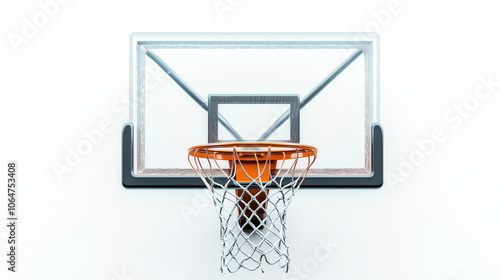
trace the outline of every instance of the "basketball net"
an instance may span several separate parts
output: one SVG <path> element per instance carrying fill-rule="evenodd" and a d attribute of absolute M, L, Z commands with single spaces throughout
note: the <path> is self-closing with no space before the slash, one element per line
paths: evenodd
<path fill-rule="evenodd" d="M 249 154 L 244 155 L 234 145 L 230 154 L 223 159 L 217 156 L 217 152 L 206 149 L 197 149 L 190 151 L 188 158 L 191 165 L 206 185 L 213 199 L 214 205 L 220 221 L 220 238 L 222 242 L 221 272 L 235 272 L 242 268 L 252 271 L 259 269 L 263 272 L 263 263 L 273 265 L 278 264 L 287 271 L 290 263 L 286 233 L 286 223 L 287 209 L 293 197 L 304 180 L 309 169 L 316 159 L 316 150 L 308 150 L 304 155 L 304 150 L 296 150 L 296 155 L 284 154 L 281 160 L 276 160 L 279 150 L 274 151 L 269 147 L 261 152 L 254 154 L 255 160 L 249 160 Z M 222 168 L 226 161 L 229 163 L 229 169 Z M 300 170 L 295 168 L 299 165 L 305 166 Z M 250 171 L 249 165 L 251 161 L 252 167 Z M 279 164 L 279 168 L 274 167 Z"/>

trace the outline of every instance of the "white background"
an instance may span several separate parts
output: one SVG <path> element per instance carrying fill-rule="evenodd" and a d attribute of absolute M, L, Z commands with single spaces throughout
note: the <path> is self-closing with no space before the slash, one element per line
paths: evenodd
<path fill-rule="evenodd" d="M 0 141 L 1 189 L 0 266 L 0 279 L 101 279 L 105 280 L 148 279 L 389 279 L 459 280 L 500 278 L 500 244 L 498 163 L 500 137 L 499 126 L 500 84 L 485 88 L 483 80 L 500 81 L 499 57 L 498 8 L 492 1 L 474 1 L 467 4 L 457 1 L 305 1 L 223 0 L 231 9 L 219 15 L 213 5 L 216 1 L 71 1 L 51 7 L 49 17 L 37 0 L 0 3 L 0 107 L 2 125 Z M 379 31 L 381 36 L 381 121 L 384 127 L 386 182 L 381 189 L 368 191 L 356 190 L 301 191 L 289 208 L 288 231 L 293 270 L 286 276 L 280 269 L 269 268 L 266 273 L 242 271 L 232 275 L 222 275 L 219 271 L 220 242 L 216 215 L 201 191 L 125 190 L 120 183 L 120 150 L 121 128 L 128 118 L 128 35 L 135 31 L 151 32 L 186 31 L 290 31 Z M 16 160 L 19 166 L 18 213 L 18 274 L 6 272 L 6 164 L 8 160 Z M 87 155 L 67 163 L 67 158 L 98 128 L 104 137 L 95 141 Z M 319 260 L 314 254 L 322 239 L 336 244 Z M 440 143 L 417 145 L 435 134 Z M 191 208 L 197 213 L 184 217 L 179 210 Z M 23 36 L 28 21 L 38 25 Z M 56 173 L 54 166 L 67 167 Z M 18 44 L 11 42 L 16 35 Z"/>

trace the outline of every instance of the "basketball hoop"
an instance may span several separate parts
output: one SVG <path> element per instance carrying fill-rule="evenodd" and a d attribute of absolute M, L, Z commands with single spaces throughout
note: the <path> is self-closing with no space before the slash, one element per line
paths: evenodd
<path fill-rule="evenodd" d="M 288 248 L 285 231 L 286 227 L 286 211 L 295 193 L 304 180 L 309 169 L 316 159 L 317 155 L 317 147 L 293 143 L 261 142 L 227 142 L 193 146 L 188 149 L 188 159 L 191 166 L 198 174 L 211 193 L 220 222 L 220 236 L 222 243 L 221 272 L 234 272 L 242 268 L 253 271 L 259 268 L 263 271 L 262 265 L 264 261 L 270 265 L 278 264 L 288 272 L 289 261 Z M 270 192 L 270 188 L 277 189 Z"/>

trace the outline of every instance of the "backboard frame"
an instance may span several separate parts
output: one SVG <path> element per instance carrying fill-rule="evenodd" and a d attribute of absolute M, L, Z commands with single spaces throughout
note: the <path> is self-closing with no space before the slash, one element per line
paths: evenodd
<path fill-rule="evenodd" d="M 253 37 L 261 35 L 282 37 L 302 35 L 312 38 L 317 37 L 339 36 L 348 38 L 359 37 L 354 41 L 347 40 L 340 45 L 358 46 L 362 52 L 366 53 L 374 66 L 369 64 L 371 78 L 369 87 L 373 90 L 373 96 L 368 96 L 366 100 L 366 107 L 374 106 L 373 116 L 369 118 L 366 124 L 366 132 L 367 138 L 365 142 L 366 150 L 371 156 L 365 165 L 366 175 L 320 175 L 308 176 L 301 187 L 336 188 L 343 187 L 348 188 L 369 187 L 380 187 L 383 182 L 383 157 L 382 130 L 381 125 L 377 122 L 379 113 L 378 106 L 378 34 L 350 33 L 213 33 L 190 33 L 186 35 L 193 36 L 199 35 L 217 38 L 221 36 Z M 122 182 L 125 187 L 151 187 L 155 188 L 186 187 L 205 187 L 197 176 L 181 175 L 156 175 L 136 174 L 133 166 L 138 164 L 142 166 L 140 170 L 144 170 L 144 155 L 135 150 L 137 146 L 133 139 L 144 142 L 144 133 L 134 133 L 135 128 L 133 123 L 127 123 L 123 129 L 122 158 Z M 131 49 L 138 57 L 131 56 L 131 71 L 134 63 L 141 63 L 146 55 L 154 59 L 148 52 L 147 46 L 157 47 L 157 42 L 149 40 L 138 41 L 137 36 L 147 38 L 157 36 L 170 36 L 178 39 L 181 33 L 133 33 L 131 37 Z M 315 89 L 307 96 L 301 100 L 301 108 L 314 97 L 314 91 L 322 91 L 321 85 L 325 86 L 347 67 L 350 63 L 348 58 L 345 63 L 341 65 Z M 141 87 L 134 79 L 134 74 L 140 80 L 144 80 L 144 74 L 131 72 L 131 120 L 139 121 L 136 114 L 137 110 L 132 109 L 134 101 L 133 91 Z M 198 99 L 194 98 L 201 107 L 208 111 L 208 104 Z M 172 70 L 159 66 L 175 80 L 176 76 L 171 76 Z M 328 42 L 319 42 L 311 41 L 310 44 L 328 44 Z M 364 40 L 362 36 L 369 36 L 368 40 Z M 182 88 L 189 94 L 190 89 Z M 183 87 L 182 80 L 177 84 Z M 356 59 L 355 53 L 350 59 Z"/>

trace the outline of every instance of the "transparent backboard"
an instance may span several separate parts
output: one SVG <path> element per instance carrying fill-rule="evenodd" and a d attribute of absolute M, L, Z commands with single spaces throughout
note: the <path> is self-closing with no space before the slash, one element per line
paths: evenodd
<path fill-rule="evenodd" d="M 298 142 L 319 147 L 317 160 L 309 171 L 308 176 L 335 175 L 368 175 L 372 168 L 371 125 L 378 122 L 378 38 L 377 34 L 291 33 L 201 33 L 133 33 L 130 38 L 130 86 L 131 122 L 134 126 L 134 149 L 133 164 L 136 175 L 197 176 L 187 161 L 187 149 L 191 146 L 217 141 L 275 141 Z M 218 107 L 215 124 L 209 122 L 209 112 L 214 105 Z M 294 107 L 290 101 L 296 98 L 298 106 Z M 224 96 L 236 101 L 225 102 Z M 241 102 L 247 96 L 250 102 Z M 212 99 L 220 102 L 208 102 Z"/>

